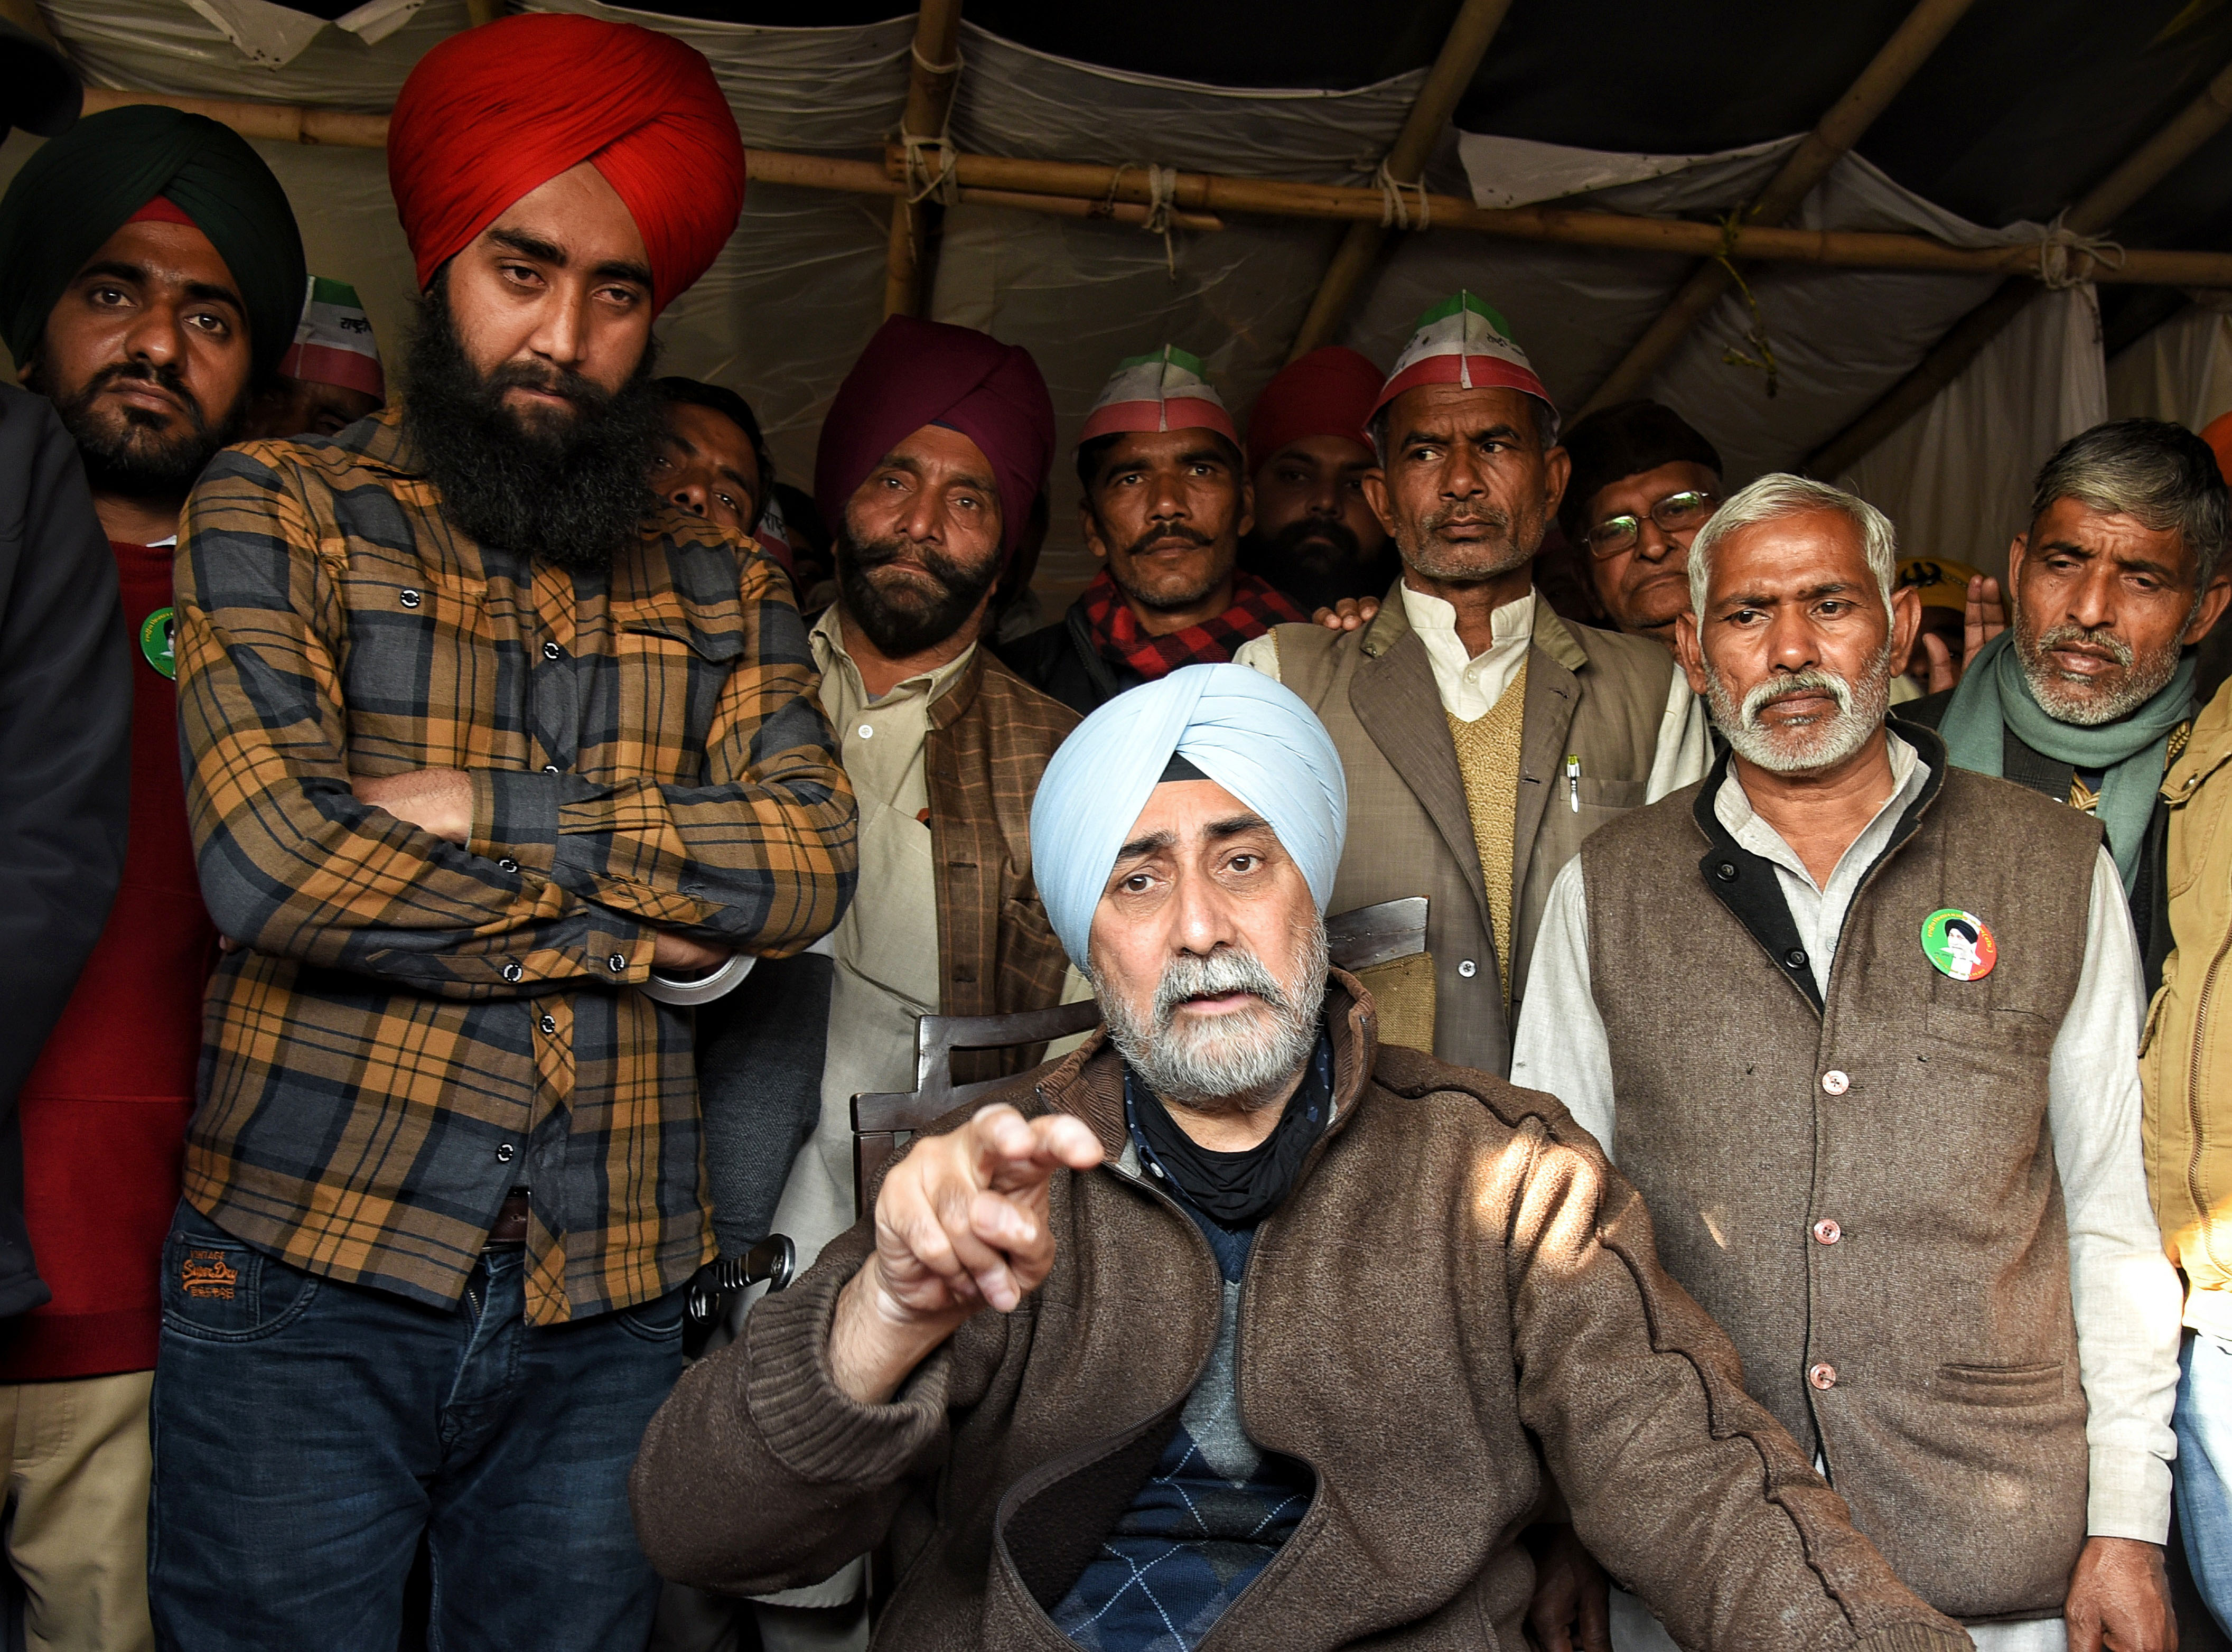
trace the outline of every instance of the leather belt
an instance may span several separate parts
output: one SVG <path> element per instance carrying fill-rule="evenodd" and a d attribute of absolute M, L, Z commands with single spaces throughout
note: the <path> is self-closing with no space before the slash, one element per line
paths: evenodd
<path fill-rule="evenodd" d="M 530 1211 L 530 1199 L 528 1192 L 522 1190 L 511 1193 L 503 1202 L 485 1241 L 484 1248 L 522 1247 L 528 1237 Z"/>

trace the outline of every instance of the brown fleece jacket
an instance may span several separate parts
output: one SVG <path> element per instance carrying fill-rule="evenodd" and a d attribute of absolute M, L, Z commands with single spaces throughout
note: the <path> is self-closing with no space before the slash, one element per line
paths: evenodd
<path fill-rule="evenodd" d="M 1249 1437 L 1314 1467 L 1317 1492 L 1299 1530 L 1211 1631 L 1219 1651 L 1522 1647 L 1533 1567 L 1517 1537 L 1554 1480 L 1586 1545 L 1690 1648 L 1950 1652 L 1969 1639 L 1902 1586 L 1781 1428 L 1744 1392 L 1737 1357 L 1720 1330 L 1659 1267 L 1642 1202 L 1555 1099 L 1398 1047 L 1378 1047 L 1369 996 L 1337 971 L 1327 1002 L 1335 1052 L 1335 1116 L 1285 1203 L 1261 1223 L 1241 1291 L 1236 1383 Z M 1120 1059 L 1099 1040 L 1002 1093 L 1028 1115 L 1068 1111 L 1096 1130 L 1110 1156 L 1090 1173 L 1055 1172 L 1050 1208 L 1058 1257 L 1046 1284 L 1013 1313 L 979 1312 L 882 1405 L 858 1404 L 832 1384 L 827 1348 L 838 1292 L 873 1247 L 867 1222 L 834 1241 L 796 1286 L 755 1308 L 741 1340 L 692 1368 L 650 1425 L 631 1483 L 641 1545 L 667 1577 L 739 1594 L 810 1583 L 889 1537 L 899 1576 L 874 1642 L 882 1649 L 1068 1648 L 1048 1616 L 1142 1482 L 1213 1349 L 1223 1292 L 1217 1262 L 1195 1223 L 1139 1176 L 1123 1118 Z"/>

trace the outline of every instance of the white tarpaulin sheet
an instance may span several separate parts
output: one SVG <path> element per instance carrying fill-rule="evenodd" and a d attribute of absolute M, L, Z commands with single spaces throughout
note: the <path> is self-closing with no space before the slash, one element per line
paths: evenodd
<path fill-rule="evenodd" d="M 1232 219 L 1222 231 L 1154 236 L 1132 226 L 969 205 L 946 213 L 929 312 L 1029 347 L 1047 373 L 1062 429 L 1043 582 L 1059 595 L 1090 573 L 1077 534 L 1066 449 L 1101 380 L 1118 359 L 1170 341 L 1201 356 L 1238 416 L 1282 360 L 1340 235 L 1339 224 Z M 952 139 L 972 151 L 1355 184 L 1366 182 L 1416 94 L 1418 74 L 1343 93 L 1224 88 L 1100 68 L 1028 50 L 964 23 Z M 663 366 L 742 389 L 767 424 L 782 471 L 804 481 L 821 413 L 880 312 L 889 200 L 752 185 L 737 236 L 704 280 L 662 318 Z M 1772 400 L 1762 371 L 1722 360 L 1753 322 L 1732 293 L 1677 351 L 1652 388 L 1717 443 L 1734 481 L 1799 462 L 1903 375 L 1950 323 L 1991 290 L 1991 280 L 1779 266 L 1749 275 L 1779 372 Z M 462 0 L 373 0 L 330 25 L 259 0 L 48 0 L 43 10 L 94 84 L 364 110 L 386 109 L 418 55 L 466 22 Z M 2008 531 L 2007 479 L 2034 467 L 2084 409 L 2105 405 L 2089 297 L 2067 295 L 2037 307 L 1934 408 L 1857 471 L 1920 547 L 1994 565 Z M 1421 310 L 1463 285 L 1500 308 L 1562 405 L 1574 410 L 1665 304 L 1690 261 L 1437 232 L 1399 236 L 1354 306 L 1343 340 L 1387 363 Z M 711 60 L 749 145 L 808 152 L 869 155 L 898 130 L 913 23 L 787 29 L 671 18 L 577 0 L 540 0 L 543 5 L 639 22 L 685 38 Z M 1615 210 L 1711 217 L 1736 206 L 1771 175 L 1795 139 L 1710 156 L 1612 154 L 1452 132 L 1428 167 L 1431 185 L 1497 206 L 1568 198 Z M 409 314 L 412 275 L 378 152 L 262 145 L 296 204 L 314 269 L 356 284 L 392 358 Z M 1807 200 L 1797 220 L 1807 226 L 1914 230 L 1971 247 L 2036 240 L 2037 226 L 1982 229 L 1943 212 L 1850 157 Z M 16 134 L 0 152 L 2 183 L 32 142 Z"/>

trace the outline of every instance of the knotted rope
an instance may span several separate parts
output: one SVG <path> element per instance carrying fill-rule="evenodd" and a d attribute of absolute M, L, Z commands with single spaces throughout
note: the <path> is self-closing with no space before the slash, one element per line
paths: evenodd
<path fill-rule="evenodd" d="M 2047 227 L 2036 245 L 2040 281 L 2051 290 L 2065 290 L 2091 281 L 2096 269 L 2117 269 L 2124 264 L 2125 254 L 2121 245 L 2104 235 L 2086 235 L 2067 226 L 2066 210 Z"/>
<path fill-rule="evenodd" d="M 1176 205 L 1175 194 L 1179 174 L 1177 168 L 1146 163 L 1120 163 L 1113 174 L 1106 202 L 1111 217 L 1117 204 L 1119 189 L 1124 174 L 1130 170 L 1144 170 L 1147 175 L 1149 198 L 1142 230 L 1161 237 L 1165 253 L 1166 269 L 1173 281 L 1176 277 L 1171 217 Z"/>
<path fill-rule="evenodd" d="M 952 98 L 944 100 L 948 114 L 938 133 L 934 137 L 914 134 L 902 129 L 899 136 L 903 146 L 909 204 L 916 206 L 934 197 L 944 207 L 959 204 L 958 174 L 952 158 L 950 133 Z M 924 56 L 918 44 L 910 44 L 910 54 L 914 64 L 926 75 L 941 77 L 959 75 L 964 62 L 957 49 L 951 62 L 935 64 Z M 934 154 L 938 164 L 933 170 L 929 159 Z"/>
<path fill-rule="evenodd" d="M 1373 179 L 1383 195 L 1382 228 L 1424 230 L 1431 227 L 1431 202 L 1423 178 L 1407 183 L 1392 178 L 1383 158 L 1376 170 Z M 1415 198 L 1415 214 L 1405 193 Z"/>

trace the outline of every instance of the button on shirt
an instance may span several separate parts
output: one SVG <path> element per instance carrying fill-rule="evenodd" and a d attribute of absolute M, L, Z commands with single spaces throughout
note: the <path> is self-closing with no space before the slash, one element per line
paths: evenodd
<path fill-rule="evenodd" d="M 2067 1214 L 2072 1292 L 2090 1447 L 2089 1532 L 2162 1543 L 2169 1523 L 2171 1386 L 2182 1307 L 2176 1277 L 2164 1260 L 2147 1194 L 2139 1144 L 2140 1091 L 2135 1049 L 2144 1007 L 2135 940 L 2116 866 L 2104 849 L 2096 863 L 2079 984 L 2049 1056 L 2048 1124 Z M 1548 898 L 1514 1050 L 1513 1082 L 1555 1094 L 1611 1153 L 1617 1121 L 1611 1049 L 1589 983 L 1587 910 L 1580 858 L 1563 868 Z M 1895 733 L 1887 735 L 1894 788 L 1821 885 L 1750 803 L 1732 766 L 1713 802 L 1717 818 L 1742 847 L 1772 864 L 1817 985 L 1825 995 L 1851 903 L 1929 780 L 1929 765 Z M 1849 1087 L 1825 1073 L 1822 1089 L 1832 1097 Z M 1668 876 L 1695 875 L 1686 865 Z"/>
<path fill-rule="evenodd" d="M 690 1015 L 640 994 L 659 928 L 754 954 L 795 951 L 830 929 L 853 883 L 855 809 L 815 695 L 806 633 L 771 562 L 740 554 L 726 533 L 664 507 L 607 571 L 570 573 L 465 538 L 447 522 L 392 412 L 355 425 L 346 444 L 255 443 L 215 460 L 189 502 L 178 570 L 178 694 L 203 893 L 221 930 L 248 944 L 223 961 L 208 991 L 203 1097 L 188 1139 L 186 1197 L 230 1233 L 310 1271 L 442 1305 L 457 1300 L 511 1186 L 532 1188 L 525 1296 L 530 1322 L 553 1324 L 652 1299 L 679 1286 L 710 1253 Z M 351 779 L 427 768 L 463 768 L 473 791 L 469 842 L 453 845 L 353 796 Z"/>

